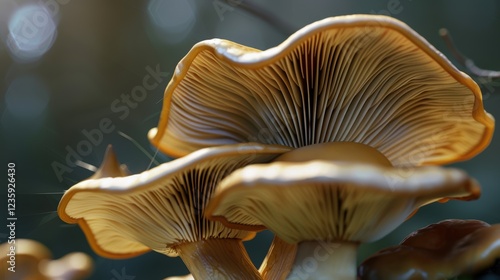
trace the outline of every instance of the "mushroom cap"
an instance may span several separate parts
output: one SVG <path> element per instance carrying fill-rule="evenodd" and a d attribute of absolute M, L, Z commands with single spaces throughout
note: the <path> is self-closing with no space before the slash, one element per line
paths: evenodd
<path fill-rule="evenodd" d="M 463 172 L 457 169 L 434 167 L 424 167 L 402 170 L 397 168 L 351 163 L 339 163 L 318 160 L 302 163 L 275 162 L 270 164 L 259 164 L 243 167 L 222 180 L 206 210 L 207 217 L 221 222 L 229 227 L 248 230 L 269 229 L 286 242 L 293 243 L 309 240 L 368 242 L 379 239 L 401 224 L 410 214 L 423 205 L 445 198 L 477 198 L 480 192 L 479 186 Z"/>
<path fill-rule="evenodd" d="M 185 242 L 192 242 L 210 238 L 229 238 L 250 239 L 256 234 L 246 231 L 229 229 L 217 222 L 209 221 L 204 218 L 204 209 L 218 182 L 232 171 L 247 164 L 267 162 L 290 149 L 282 146 L 247 143 L 241 144 L 202 149 L 182 158 L 163 164 L 139 174 L 124 177 L 91 179 L 78 183 L 65 192 L 59 204 L 58 213 L 61 219 L 68 223 L 78 223 L 84 232 L 93 250 L 101 256 L 112 258 L 126 258 L 139 255 L 152 249 L 170 256 L 178 256 L 175 246 Z"/>
<path fill-rule="evenodd" d="M 46 279 L 39 269 L 39 264 L 44 260 L 53 258 L 49 249 L 44 245 L 38 241 L 27 239 L 16 239 L 14 244 L 10 244 L 7 242 L 0 244 L 0 262 L 1 276 L 5 275 L 7 279 Z M 15 246 L 15 260 L 16 272 L 12 273 L 7 270 L 10 266 L 9 262 L 11 257 L 8 255 L 11 251 L 11 246 Z M 12 278 L 7 277 L 12 275 Z"/>
<path fill-rule="evenodd" d="M 40 269 L 44 275 L 46 275 L 49 279 L 53 279 L 68 280 L 87 279 L 90 275 L 93 269 L 93 260 L 86 254 L 79 252 L 75 252 L 66 255 L 59 259 L 50 261 L 46 260 L 42 262 Z"/>
<path fill-rule="evenodd" d="M 76 252 L 68 254 L 57 260 L 52 260 L 52 255 L 49 249 L 44 245 L 38 241 L 27 239 L 17 239 L 14 243 L 10 244 L 6 242 L 0 245 L 1 261 L 0 267 L 5 280 L 13 279 L 47 280 L 51 279 L 72 280 L 82 279 L 89 276 L 93 268 L 93 260 L 87 255 L 80 252 Z M 15 247 L 15 273 L 11 273 L 7 271 L 9 265 L 11 247 Z"/>
<path fill-rule="evenodd" d="M 110 177 L 123 177 L 131 174 L 126 165 L 120 163 L 114 150 L 112 145 L 108 145 L 102 162 L 100 166 L 96 171 L 89 179 L 96 179 Z"/>
<path fill-rule="evenodd" d="M 46 259 L 51 259 L 52 255 L 50 251 L 46 246 L 39 242 L 34 240 L 28 239 L 16 239 L 14 244 L 10 244 L 7 242 L 0 244 L 0 251 L 2 259 L 1 259 L 3 264 L 6 260 L 5 258 L 9 251 L 11 246 L 15 247 L 16 257 L 26 256 L 35 259 L 37 262 Z"/>
<path fill-rule="evenodd" d="M 163 280 L 195 280 L 193 276 L 191 275 L 193 274 L 187 274 L 189 275 L 181 276 L 175 276 L 166 278 Z"/>
<path fill-rule="evenodd" d="M 444 220 L 413 232 L 409 235 L 398 245 L 381 250 L 368 258 L 360 265 L 358 272 L 361 279 L 399 279 L 403 278 L 408 279 L 449 279 L 463 275 L 473 275 L 493 265 L 500 256 L 500 224 L 491 226 L 484 222 L 476 220 Z"/>
<path fill-rule="evenodd" d="M 278 144 L 296 148 L 324 142 L 354 142 L 366 144 L 379 150 L 396 166 L 412 166 L 426 164 L 443 164 L 468 159 L 485 149 L 493 136 L 494 118 L 484 111 L 481 92 L 478 86 L 470 77 L 456 69 L 446 58 L 423 38 L 401 21 L 386 16 L 368 15 L 351 15 L 328 18 L 311 24 L 298 31 L 277 47 L 261 51 L 220 39 L 207 40 L 196 44 L 179 63 L 173 76 L 165 91 L 163 108 L 158 126 L 149 132 L 150 141 L 165 153 L 177 157 L 205 147 L 253 141 L 269 144 Z"/>

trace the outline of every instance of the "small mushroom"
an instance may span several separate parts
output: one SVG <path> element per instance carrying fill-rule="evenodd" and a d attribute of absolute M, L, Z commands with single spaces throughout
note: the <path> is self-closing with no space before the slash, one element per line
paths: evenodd
<path fill-rule="evenodd" d="M 126 165 L 122 164 L 118 161 L 117 157 L 112 145 L 108 145 L 102 162 L 100 166 L 96 171 L 89 179 L 96 179 L 110 177 L 123 177 L 131 174 Z"/>
<path fill-rule="evenodd" d="M 500 259 L 500 224 L 491 226 L 484 222 L 476 220 L 456 220 L 452 219 L 439 222 L 418 230 L 410 234 L 398 245 L 381 250 L 368 258 L 359 266 L 358 273 L 360 278 L 373 280 L 380 279 L 386 280 L 397 279 L 453 279 L 459 276 L 474 275 L 494 265 L 496 260 Z"/>
<path fill-rule="evenodd" d="M 194 276 L 193 278 L 192 274 L 188 274 L 190 275 L 181 276 L 177 276 L 165 278 L 164 280 L 194 280 Z"/>
<path fill-rule="evenodd" d="M 34 280 L 71 280 L 86 279 L 91 273 L 93 269 L 93 261 L 88 255 L 78 252 L 68 254 L 59 259 L 53 260 L 50 250 L 40 242 L 28 239 L 18 239 L 13 243 L 4 243 L 0 245 L 0 268 L 2 272 L 2 279 L 7 280 L 23 280 L 27 279 Z"/>
<path fill-rule="evenodd" d="M 180 256 L 195 279 L 260 279 L 257 269 L 251 263 L 241 241 L 253 238 L 254 232 L 230 229 L 217 222 L 209 221 L 204 218 L 205 207 L 218 182 L 234 170 L 248 164 L 267 162 L 290 149 L 286 147 L 248 143 L 244 144 L 202 149 L 182 158 L 163 164 L 139 174 L 122 177 L 109 177 L 85 180 L 73 186 L 65 193 L 60 202 L 58 212 L 62 220 L 68 223 L 78 223 L 83 230 L 93 250 L 101 256 L 112 258 L 127 258 L 139 255 L 152 250 L 171 256 Z"/>
<path fill-rule="evenodd" d="M 478 197 L 480 190 L 476 183 L 463 172 L 457 169 L 436 167 L 400 168 L 392 167 L 389 161 L 377 150 L 361 144 L 347 143 L 325 143 L 300 148 L 284 154 L 268 164 L 254 164 L 237 170 L 223 180 L 218 187 L 206 210 L 206 214 L 209 219 L 219 221 L 229 227 L 244 230 L 256 230 L 269 229 L 285 242 L 298 245 L 297 251 L 292 270 L 286 279 L 356 279 L 356 251 L 359 243 L 374 241 L 386 235 L 402 223 L 417 209 L 422 206 L 444 198 L 474 199 Z M 309 160 L 319 156 L 319 160 Z"/>
<path fill-rule="evenodd" d="M 42 273 L 47 276 L 47 279 L 56 280 L 66 280 L 87 279 L 90 275 L 91 270 L 92 272 L 93 263 L 92 259 L 87 255 L 83 253 L 79 252 L 75 252 L 66 255 L 60 259 L 54 260 L 43 260 L 40 264 L 39 268 Z"/>
<path fill-rule="evenodd" d="M 412 166 L 428 164 L 442 164 L 469 159 L 483 150 L 491 141 L 494 125 L 493 117 L 484 111 L 480 88 L 470 77 L 456 69 L 446 58 L 423 38 L 401 21 L 387 16 L 369 15 L 350 15 L 324 19 L 302 28 L 278 46 L 264 51 L 257 50 L 228 41 L 217 39 L 200 42 L 179 62 L 174 75 L 166 89 L 163 108 L 158 126 L 149 132 L 151 143 L 165 153 L 177 157 L 205 147 L 253 141 L 268 144 L 279 144 L 295 148 L 326 142 L 352 142 L 361 143 L 378 149 L 396 166 Z"/>

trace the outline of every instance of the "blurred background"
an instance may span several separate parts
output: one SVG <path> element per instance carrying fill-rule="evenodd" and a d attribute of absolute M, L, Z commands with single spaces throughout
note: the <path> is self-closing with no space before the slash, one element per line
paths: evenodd
<path fill-rule="evenodd" d="M 0 142 L 2 162 L 5 174 L 7 162 L 14 161 L 17 167 L 17 220 L 16 237 L 34 239 L 46 244 L 57 258 L 74 251 L 88 252 L 95 260 L 95 271 L 90 279 L 156 279 L 188 273 L 180 259 L 167 257 L 153 252 L 132 259 L 114 260 L 99 257 L 92 252 L 79 226 L 62 223 L 55 211 L 63 192 L 74 184 L 90 176 L 92 172 L 80 166 L 66 167 L 66 157 L 76 150 L 82 151 L 81 161 L 95 166 L 99 166 L 107 144 L 113 144 L 121 162 L 127 164 L 134 174 L 149 168 L 154 151 L 145 137 L 148 130 L 157 125 L 164 90 L 178 62 L 196 42 L 216 37 L 227 39 L 259 49 L 265 49 L 278 45 L 294 31 L 314 21 L 333 16 L 357 13 L 386 14 L 404 21 L 434 45 L 462 69 L 438 34 L 439 28 L 448 27 L 460 51 L 474 60 L 479 67 L 500 70 L 500 2 L 494 0 L 474 1 L 422 1 L 402 0 L 364 1 L 234 0 L 227 2 L 220 0 L 197 1 L 193 0 L 106 1 L 92 0 L 34 0 L 28 1 L 0 0 Z M 360 260 L 380 249 L 397 243 L 410 232 L 434 222 L 449 218 L 478 219 L 491 223 L 500 223 L 500 142 L 496 134 L 490 146 L 481 154 L 470 161 L 456 164 L 478 180 L 484 190 L 479 201 L 439 203 L 425 207 L 391 234 L 378 242 L 361 246 L 359 253 Z M 488 78 L 477 78 L 483 90 L 485 109 L 500 119 L 500 87 Z M 263 232 L 246 244 L 253 261 L 259 265 L 266 253 L 272 237 L 269 232 Z M 141 86 L 146 75 L 153 75 L 156 82 L 137 102 L 127 103 L 126 96 Z M 103 133 L 90 146 L 87 135 L 98 129 L 106 117 L 114 124 L 112 131 Z M 0 242 L 6 242 L 7 229 L 0 226 Z M 0 191 L 6 200 L 6 182 Z M 160 163 L 170 159 L 159 156 L 155 160 Z M 249 12 L 248 6 L 259 15 Z M 7 214 L 1 209 L 2 218 Z"/>

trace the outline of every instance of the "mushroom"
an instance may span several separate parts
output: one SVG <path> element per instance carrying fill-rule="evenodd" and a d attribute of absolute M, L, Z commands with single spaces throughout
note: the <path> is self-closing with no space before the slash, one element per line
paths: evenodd
<path fill-rule="evenodd" d="M 0 244 L 0 266 L 3 277 L 2 279 L 9 280 L 23 279 L 42 280 L 74 280 L 87 278 L 93 270 L 93 263 L 91 258 L 84 253 L 76 252 L 68 254 L 61 258 L 56 260 L 52 260 L 52 255 L 49 249 L 41 243 L 37 241 L 28 239 L 16 239 L 15 242 Z"/>
<path fill-rule="evenodd" d="M 118 161 L 117 157 L 112 145 L 108 145 L 102 162 L 99 168 L 95 172 L 89 179 L 96 179 L 110 177 L 123 177 L 131 174 L 128 169 L 126 165 L 122 164 Z"/>
<path fill-rule="evenodd" d="M 150 131 L 149 136 L 152 143 L 165 153 L 177 157 L 205 147 L 252 141 L 298 148 L 326 142 L 344 142 L 359 143 L 378 149 L 396 167 L 449 163 L 471 158 L 485 148 L 491 140 L 494 124 L 493 118 L 484 111 L 480 89 L 472 79 L 455 68 L 447 59 L 425 40 L 403 23 L 390 17 L 369 15 L 353 15 L 326 19 L 309 25 L 297 32 L 279 46 L 264 52 L 221 39 L 208 40 L 195 45 L 179 64 L 171 81 L 165 91 L 163 109 L 158 126 Z"/>
<path fill-rule="evenodd" d="M 177 276 L 165 278 L 164 280 L 194 280 L 193 276 L 191 275 L 193 274 L 188 274 L 190 275 L 181 276 Z"/>
<path fill-rule="evenodd" d="M 202 149 L 179 159 L 163 164 L 139 174 L 123 177 L 91 179 L 80 182 L 65 192 L 58 207 L 58 213 L 62 220 L 68 223 L 78 223 L 83 230 L 93 250 L 99 255 L 110 258 L 127 258 L 136 256 L 152 250 L 171 256 L 180 256 L 195 279 L 261 279 L 257 270 L 252 264 L 242 244 L 242 240 L 251 239 L 256 233 L 226 228 L 219 222 L 208 221 L 204 217 L 205 207 L 218 182 L 235 169 L 253 163 L 267 162 L 290 149 L 282 146 L 249 143 Z"/>
<path fill-rule="evenodd" d="M 200 42 L 180 61 L 173 77 L 166 89 L 163 108 L 158 126 L 149 132 L 150 142 L 174 158 L 205 147 L 253 141 L 269 144 L 280 144 L 295 148 L 330 142 L 358 143 L 377 149 L 396 167 L 412 167 L 421 165 L 442 164 L 469 159 L 484 149 L 491 140 L 494 127 L 493 117 L 484 111 L 480 89 L 470 77 L 456 69 L 445 57 L 407 25 L 390 17 L 370 15 L 353 15 L 325 19 L 306 26 L 277 47 L 262 51 L 224 40 L 217 39 Z"/>
<path fill-rule="evenodd" d="M 386 235 L 398 226 L 421 206 L 443 199 L 473 199 L 479 196 L 480 190 L 475 181 L 458 169 L 434 167 L 400 168 L 391 166 L 390 161 L 374 148 L 357 143 L 323 143 L 293 150 L 275 159 L 273 163 L 250 165 L 235 171 L 220 183 L 205 212 L 208 218 L 222 223 L 228 227 L 243 230 L 256 230 L 269 229 L 285 242 L 298 245 L 292 270 L 286 279 L 356 279 L 356 250 L 360 243 L 374 241 Z"/>
<path fill-rule="evenodd" d="M 91 258 L 87 255 L 83 253 L 79 252 L 75 252 L 66 255 L 60 259 L 54 260 L 44 260 L 40 263 L 39 268 L 42 274 L 46 275 L 47 279 L 56 280 L 67 280 L 86 279 L 89 277 L 93 267 L 93 262 Z"/>
<path fill-rule="evenodd" d="M 491 226 L 487 223 L 476 220 L 456 220 L 452 219 L 439 222 L 418 230 L 410 234 L 398 245 L 381 250 L 368 258 L 360 265 L 358 272 L 361 279 L 382 279 L 386 280 L 397 279 L 450 279 L 460 276 L 476 274 L 494 265 L 496 260 L 500 259 L 500 224 Z"/>
<path fill-rule="evenodd" d="M 361 143 L 378 149 L 396 166 L 412 166 L 428 164 L 442 164 L 469 159 L 484 149 L 490 142 L 494 126 L 493 117 L 484 111 L 480 89 L 470 77 L 456 69 L 446 58 L 423 38 L 405 24 L 393 18 L 375 15 L 352 15 L 329 18 L 311 24 L 298 31 L 278 46 L 264 51 L 254 49 L 221 39 L 203 41 L 195 45 L 179 63 L 172 79 L 166 88 L 163 108 L 158 126 L 149 132 L 150 141 L 162 151 L 176 157 L 185 155 L 200 148 L 253 141 L 268 144 L 278 144 L 296 148 L 326 142 L 350 142 Z"/>

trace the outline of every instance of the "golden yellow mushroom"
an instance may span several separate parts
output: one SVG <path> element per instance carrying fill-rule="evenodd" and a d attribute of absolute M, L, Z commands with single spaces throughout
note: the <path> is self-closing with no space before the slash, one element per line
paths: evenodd
<path fill-rule="evenodd" d="M 169 162 L 135 175 L 121 177 L 116 159 L 106 159 L 105 162 L 114 163 L 115 168 L 107 167 L 106 170 L 115 170 L 116 177 L 91 178 L 75 185 L 66 191 L 59 204 L 58 212 L 61 219 L 68 223 L 78 223 L 83 230 L 93 250 L 101 256 L 112 258 L 127 258 L 139 255 L 152 250 L 171 256 L 180 256 L 188 268 L 196 279 L 260 279 L 260 275 L 249 259 L 241 241 L 253 238 L 254 232 L 230 229 L 217 222 L 206 220 L 204 216 L 205 208 L 218 182 L 234 170 L 248 164 L 268 162 L 290 149 L 282 146 L 247 143 L 203 149 L 182 158 Z"/>
<path fill-rule="evenodd" d="M 421 206 L 443 199 L 476 199 L 480 193 L 479 187 L 474 180 L 458 169 L 436 167 L 396 168 L 376 149 L 361 144 L 345 143 L 323 143 L 293 150 L 275 159 L 273 163 L 250 165 L 235 171 L 221 182 L 206 210 L 206 214 L 209 219 L 222 222 L 228 227 L 244 230 L 256 230 L 269 229 L 285 242 L 292 244 L 298 244 L 291 271 L 281 270 L 286 279 L 356 279 L 356 251 L 359 244 L 378 240 L 396 228 Z"/>
<path fill-rule="evenodd" d="M 284 145 L 295 148 L 326 142 L 352 142 L 365 144 L 379 150 L 396 166 L 413 166 L 427 164 L 441 164 L 469 159 L 483 150 L 490 142 L 494 126 L 493 117 L 484 111 L 480 89 L 470 77 L 456 69 L 446 58 L 423 38 L 405 24 L 393 18 L 374 15 L 352 15 L 329 18 L 311 24 L 298 31 L 278 46 L 264 51 L 257 50 L 228 41 L 217 39 L 200 42 L 179 62 L 174 75 L 166 89 L 163 108 L 158 126 L 150 131 L 149 136 L 152 143 L 165 153 L 179 157 L 201 148 L 236 143 L 255 142 Z"/>
<path fill-rule="evenodd" d="M 87 279 L 90 275 L 93 269 L 93 260 L 87 255 L 80 252 L 76 252 L 65 255 L 59 259 L 53 260 L 50 250 L 40 242 L 28 239 L 16 239 L 15 242 L 0 244 L 0 267 L 2 279 L 7 280 L 72 280 Z"/>

